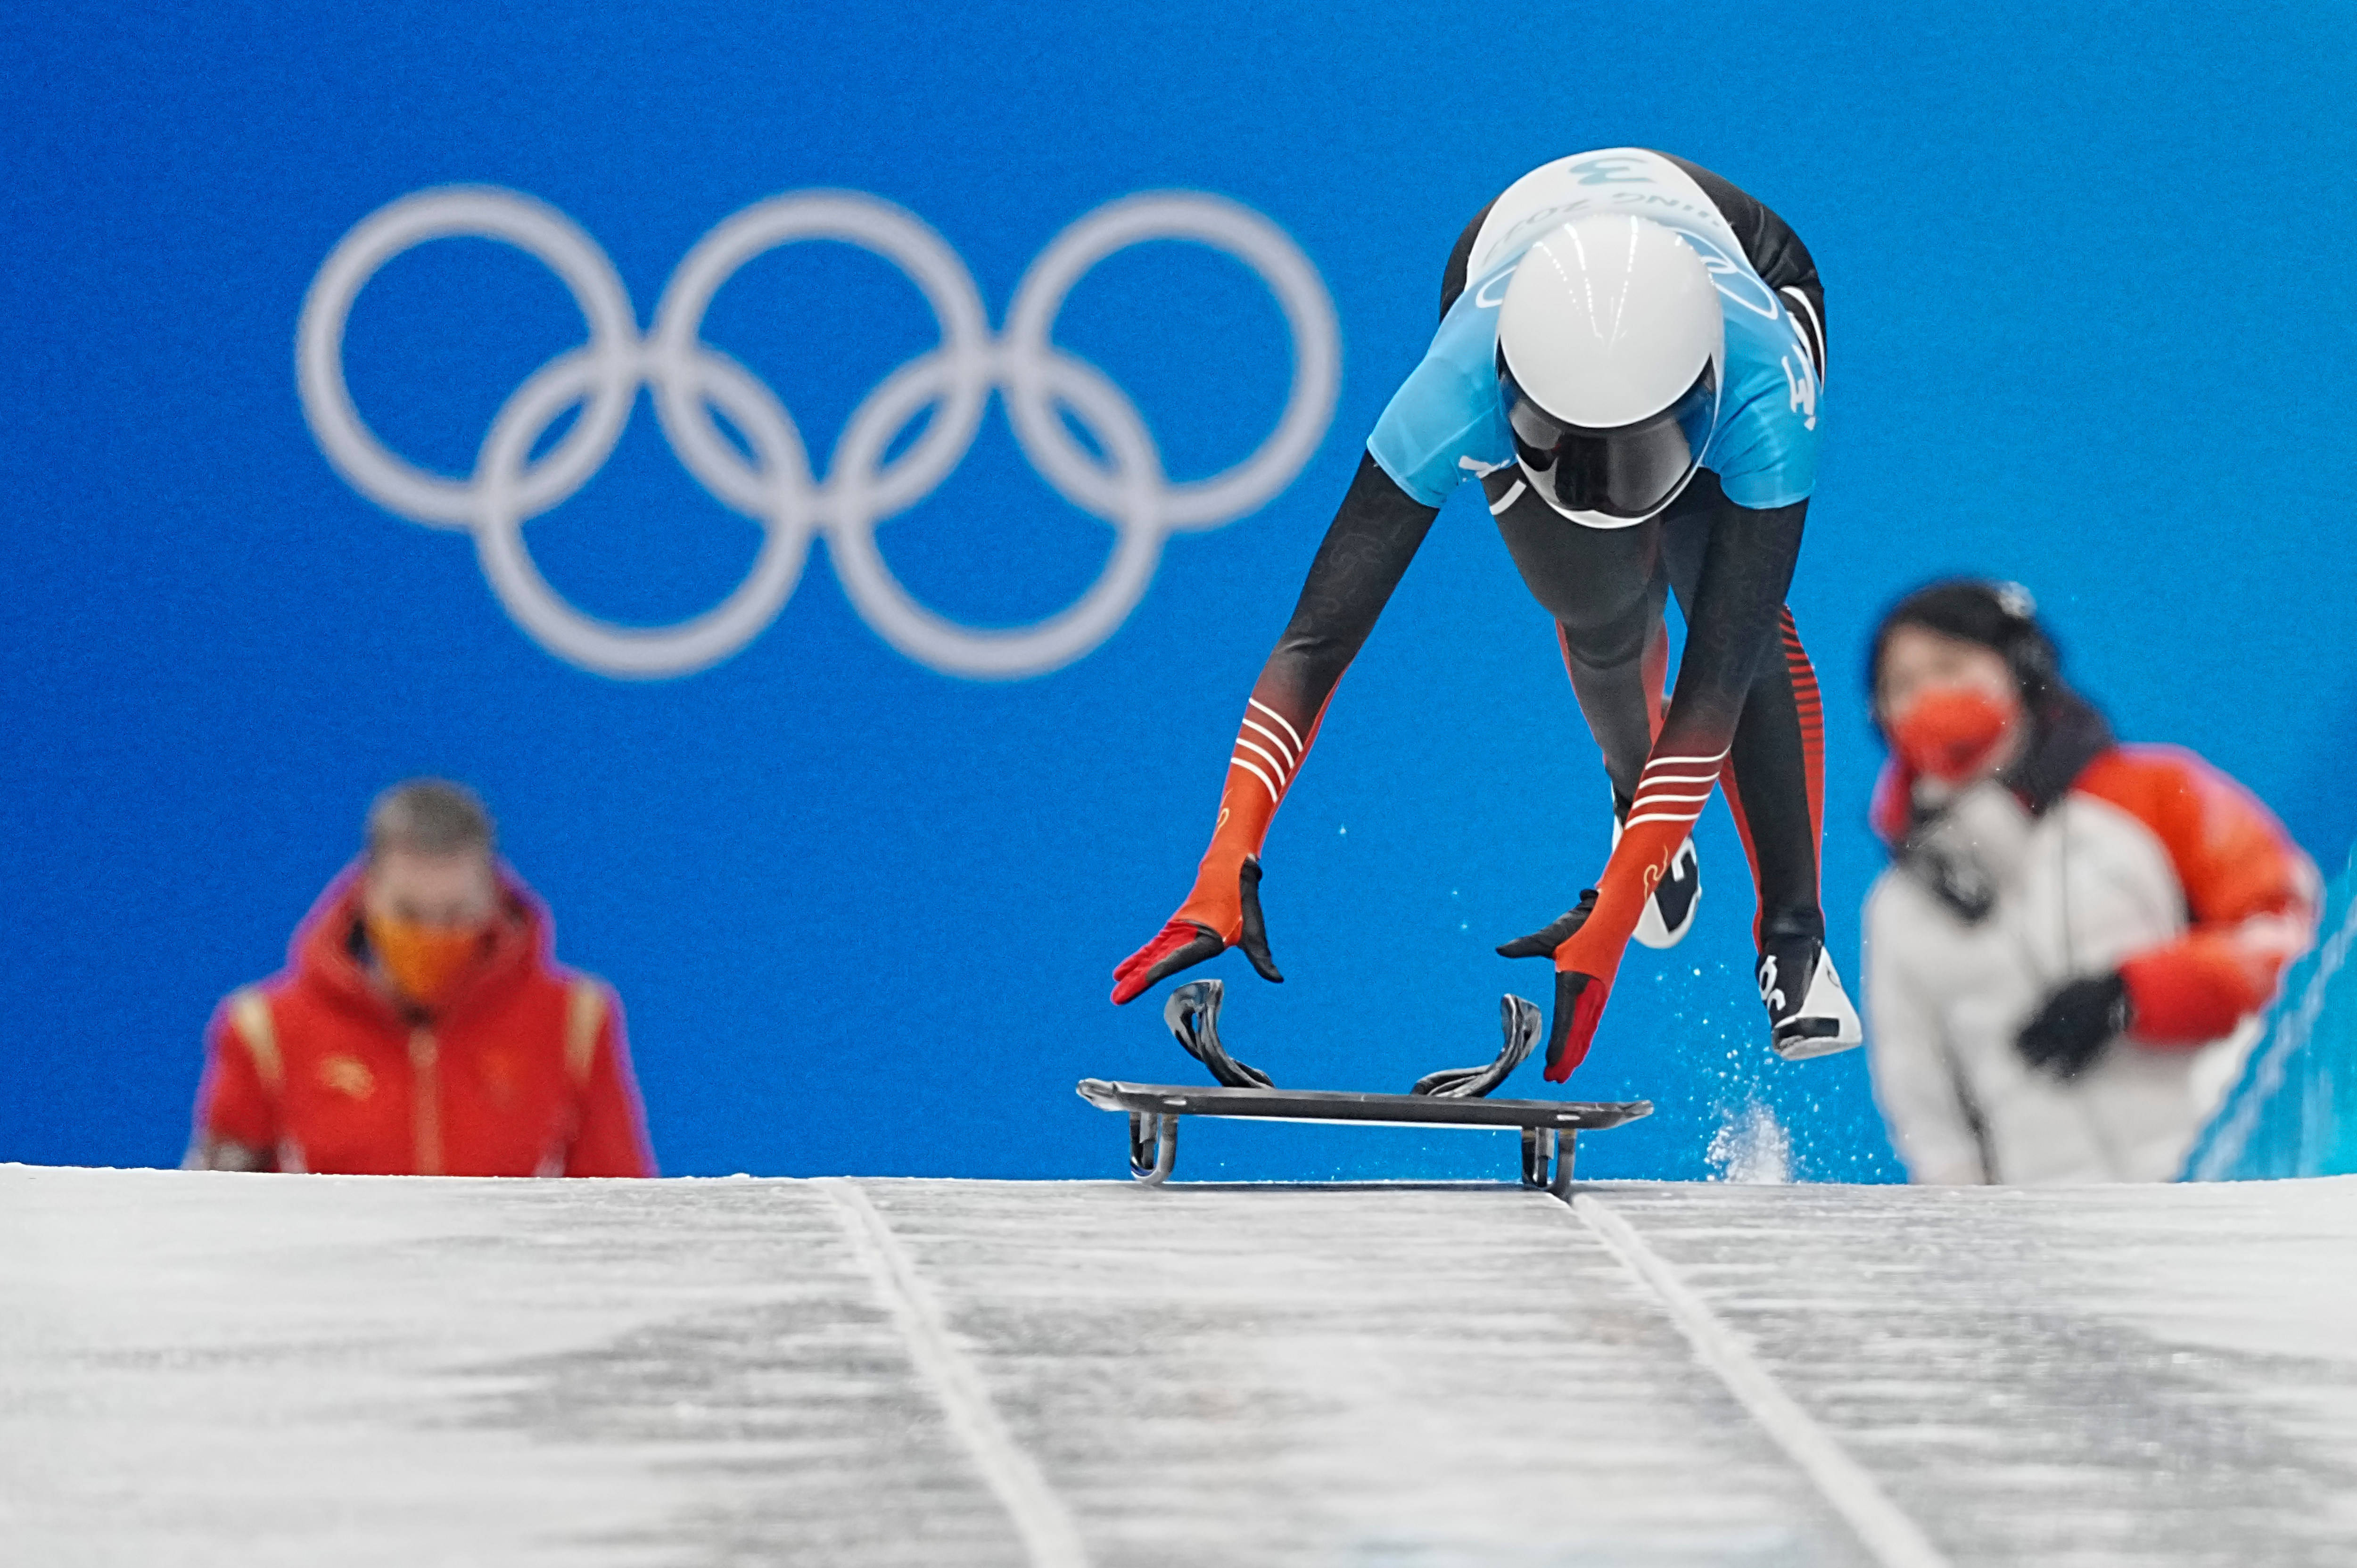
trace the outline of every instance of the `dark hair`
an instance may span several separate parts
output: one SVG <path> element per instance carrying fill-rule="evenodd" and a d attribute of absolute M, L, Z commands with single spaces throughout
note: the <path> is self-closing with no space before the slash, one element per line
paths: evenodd
<path fill-rule="evenodd" d="M 372 860 L 389 848 L 399 847 L 431 855 L 447 855 L 475 852 L 490 854 L 496 840 L 494 822 L 478 795 L 464 786 L 439 779 L 417 779 L 398 783 L 381 793 L 371 806 L 366 823 L 366 852 Z"/>
<path fill-rule="evenodd" d="M 1905 596 L 1886 612 L 1874 634 L 1867 673 L 1869 700 L 1878 702 L 1879 671 L 1889 636 L 1902 626 L 1918 626 L 1953 639 L 1987 647 L 2004 657 L 2027 703 L 2034 707 L 2060 686 L 2061 653 L 2037 618 L 2035 602 L 2027 589 L 2015 583 L 1956 577 L 1930 584 Z"/>

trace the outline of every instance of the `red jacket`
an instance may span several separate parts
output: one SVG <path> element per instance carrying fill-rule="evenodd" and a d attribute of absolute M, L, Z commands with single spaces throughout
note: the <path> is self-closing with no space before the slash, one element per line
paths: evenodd
<path fill-rule="evenodd" d="M 355 864 L 332 882 L 295 935 L 283 973 L 227 997 L 212 1021 L 196 1118 L 198 1138 L 228 1141 L 276 1155 L 276 1169 L 349 1174 L 646 1176 L 655 1174 L 616 997 L 605 983 L 555 966 L 547 911 L 512 873 L 501 867 L 502 908 L 491 950 L 436 1015 L 409 1013 L 370 977 L 354 951 L 360 916 L 360 867 Z"/>

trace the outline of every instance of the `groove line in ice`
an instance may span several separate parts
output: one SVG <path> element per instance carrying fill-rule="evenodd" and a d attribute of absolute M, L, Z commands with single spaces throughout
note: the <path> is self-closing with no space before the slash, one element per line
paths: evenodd
<path fill-rule="evenodd" d="M 1591 1194 L 1581 1191 L 1571 1197 L 1570 1208 L 1600 1243 L 1660 1300 L 1697 1355 L 1809 1479 L 1858 1538 L 1871 1558 L 1883 1568 L 1950 1568 L 1949 1561 L 1838 1442 L 1792 1400 L 1734 1333 L 1621 1217 Z"/>
<path fill-rule="evenodd" d="M 977 1369 L 954 1342 L 937 1298 L 917 1272 L 913 1260 L 864 1191 L 845 1177 L 820 1178 L 819 1182 L 833 1201 L 848 1239 L 891 1315 L 915 1366 L 942 1404 L 952 1430 L 963 1444 L 1020 1536 L 1032 1568 L 1087 1568 L 1087 1558 L 1071 1513 L 998 1414 Z"/>

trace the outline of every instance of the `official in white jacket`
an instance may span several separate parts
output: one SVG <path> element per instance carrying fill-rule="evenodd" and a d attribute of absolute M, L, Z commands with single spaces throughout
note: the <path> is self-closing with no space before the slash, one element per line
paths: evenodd
<path fill-rule="evenodd" d="M 1873 1086 L 1894 1144 L 1916 1183 L 2051 1184 L 2171 1179 L 2247 1048 L 2284 967 L 2313 940 L 2319 884 L 2314 866 L 2258 800 L 2190 751 L 2118 745 L 2098 714 L 2061 680 L 2055 649 L 2018 585 L 1953 580 L 1917 591 L 1890 610 L 1875 637 L 1871 670 L 1876 715 L 1893 753 L 1876 795 L 1874 822 L 1894 856 L 1867 899 L 1865 986 Z"/>

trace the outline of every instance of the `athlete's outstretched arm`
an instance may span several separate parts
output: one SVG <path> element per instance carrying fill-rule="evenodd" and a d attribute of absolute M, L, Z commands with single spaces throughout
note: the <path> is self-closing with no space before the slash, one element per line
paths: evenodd
<path fill-rule="evenodd" d="M 1229 764 L 1213 836 L 1189 898 L 1155 938 L 1115 968 L 1113 1001 L 1125 1004 L 1165 977 L 1240 943 L 1256 970 L 1270 981 L 1281 981 L 1267 947 L 1257 900 L 1258 856 L 1269 822 L 1306 757 L 1336 685 L 1359 651 L 1431 525 L 1438 509 L 1413 499 L 1369 455 L 1362 461 L 1312 564 L 1295 611 L 1253 690 Z"/>
<path fill-rule="evenodd" d="M 1585 1056 L 1602 1012 L 1622 952 L 1653 889 L 1706 804 L 1729 752 L 1755 670 L 1774 644 L 1783 600 L 1800 553 L 1807 501 L 1760 511 L 1725 502 L 1714 515 L 1675 687 L 1617 844 L 1598 885 L 1594 904 L 1524 943 L 1550 937 L 1557 975 L 1556 1002 L 1548 1047 L 1546 1078 L 1561 1082 Z"/>

